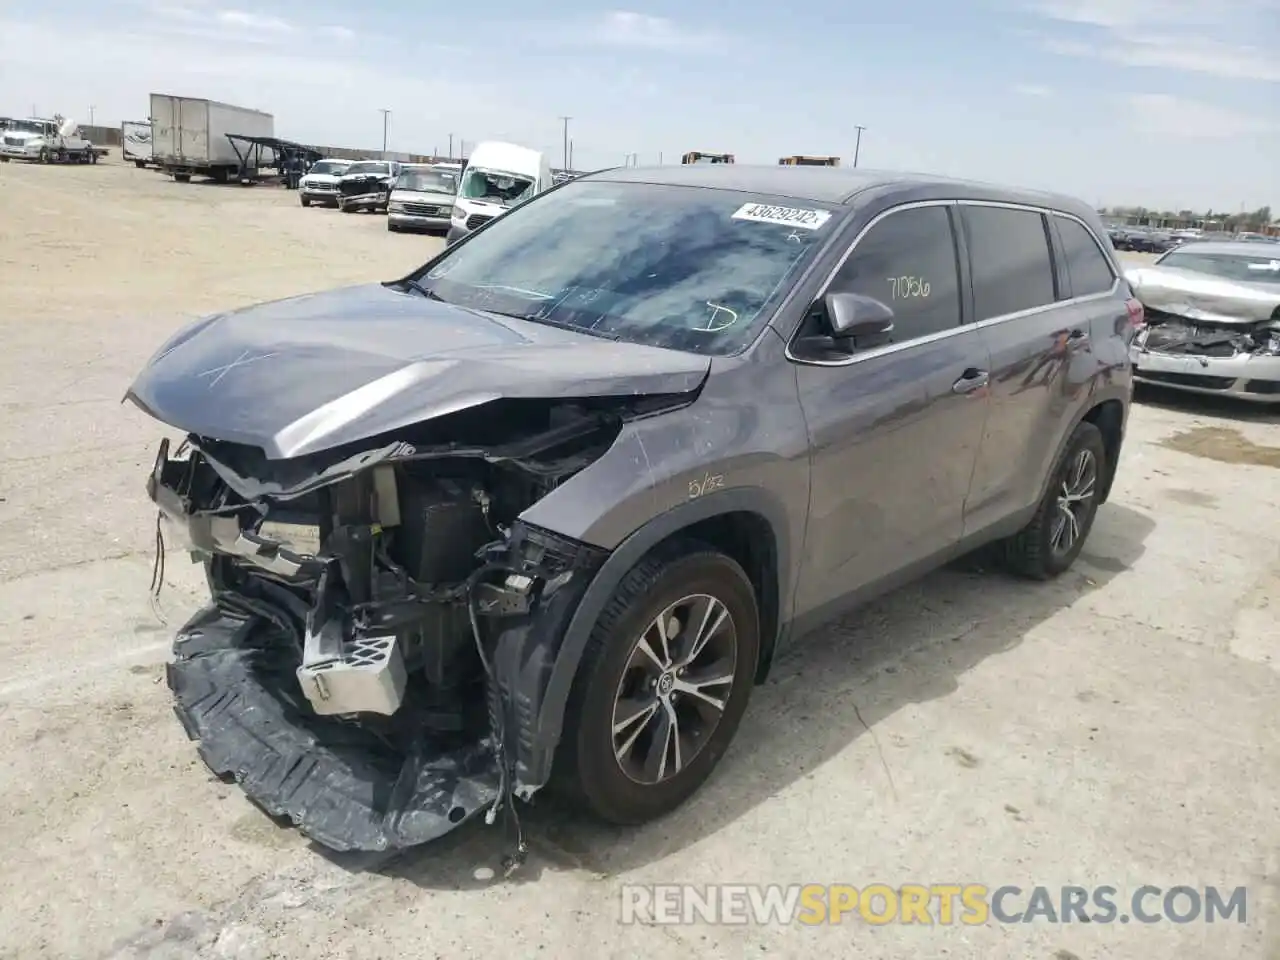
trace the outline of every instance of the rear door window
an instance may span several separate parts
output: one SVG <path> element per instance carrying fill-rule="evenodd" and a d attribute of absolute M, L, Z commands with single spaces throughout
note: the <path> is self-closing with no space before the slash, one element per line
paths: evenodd
<path fill-rule="evenodd" d="M 961 323 L 957 258 L 950 218 L 944 206 L 930 206 L 905 209 L 891 213 L 874 225 L 857 244 L 830 284 L 827 292 L 844 292 L 861 294 L 881 301 L 894 312 L 893 342 L 904 342 L 956 327 Z"/>
<path fill-rule="evenodd" d="M 1078 221 L 1058 215 L 1055 220 L 1062 247 L 1063 257 L 1071 286 L 1071 296 L 1078 297 L 1108 292 L 1114 284 L 1115 277 L 1111 264 L 1091 232 Z"/>
<path fill-rule="evenodd" d="M 979 322 L 1053 304 L 1055 300 L 1054 270 L 1044 216 L 1036 211 L 1000 207 L 961 205 L 968 242 L 974 290 L 975 321 Z"/>

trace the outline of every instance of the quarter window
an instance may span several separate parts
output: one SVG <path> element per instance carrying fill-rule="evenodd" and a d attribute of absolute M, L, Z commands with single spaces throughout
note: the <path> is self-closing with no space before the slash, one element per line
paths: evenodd
<path fill-rule="evenodd" d="M 902 210 L 889 215 L 873 226 L 858 243 L 831 283 L 828 292 L 857 293 L 880 300 L 894 312 L 893 342 L 902 342 L 956 327 L 960 321 L 958 269 L 950 219 L 945 207 L 935 206 Z"/>
<path fill-rule="evenodd" d="M 972 267 L 976 322 L 1052 304 L 1056 301 L 1052 260 L 1043 217 L 1039 212 L 998 207 L 964 206 L 963 210 Z"/>
<path fill-rule="evenodd" d="M 1115 278 L 1111 265 L 1090 231 L 1077 221 L 1063 217 L 1055 217 L 1068 275 L 1071 283 L 1071 296 L 1077 297 L 1106 292 L 1113 286 Z"/>

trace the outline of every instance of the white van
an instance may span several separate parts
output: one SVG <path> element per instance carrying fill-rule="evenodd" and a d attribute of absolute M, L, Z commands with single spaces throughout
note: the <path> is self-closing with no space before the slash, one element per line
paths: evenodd
<path fill-rule="evenodd" d="M 515 206 L 550 188 L 554 184 L 548 157 L 539 151 L 503 142 L 490 141 L 478 144 L 471 153 L 462 172 L 445 244 L 451 244 Z"/>
<path fill-rule="evenodd" d="M 451 214 L 457 192 L 459 168 L 450 169 L 442 165 L 404 165 L 393 185 L 389 200 L 387 226 L 389 231 L 448 230 Z"/>

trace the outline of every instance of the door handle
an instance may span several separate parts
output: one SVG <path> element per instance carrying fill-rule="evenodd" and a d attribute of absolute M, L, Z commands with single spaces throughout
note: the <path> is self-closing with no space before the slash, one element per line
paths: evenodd
<path fill-rule="evenodd" d="M 971 368 L 967 368 L 961 377 L 953 384 L 952 391 L 957 394 L 966 394 L 983 387 L 989 383 L 989 375 L 988 371 Z"/>

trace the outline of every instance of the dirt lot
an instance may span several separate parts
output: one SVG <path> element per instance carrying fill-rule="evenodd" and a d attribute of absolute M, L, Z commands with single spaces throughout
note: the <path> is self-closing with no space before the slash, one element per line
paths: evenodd
<path fill-rule="evenodd" d="M 387 233 L 383 218 L 304 209 L 286 190 L 183 185 L 119 164 L 60 168 L 0 164 L 0 307 L 0 736 L 0 955 L 7 957 L 421 957 L 508 956 L 661 957 L 830 956 L 1077 960 L 1097 958 L 1255 958 L 1280 956 L 1280 632 L 1273 603 L 1280 585 L 1280 425 L 1262 414 L 1159 396 L 1136 408 L 1113 502 L 1102 510 L 1080 565 L 1057 583 L 1037 587 L 966 567 L 938 573 L 838 625 L 757 691 L 735 746 L 716 778 L 685 810 L 644 830 L 614 831 L 568 820 L 544 804 L 527 817 L 534 853 L 511 881 L 485 879 L 503 850 L 498 831 L 479 826 L 389 864 L 335 863 L 249 806 L 237 790 L 210 779 L 171 713 L 162 677 L 168 633 L 200 596 L 196 570 L 172 555 L 161 625 L 147 603 L 153 521 L 142 487 L 161 430 L 119 400 L 132 375 L 170 331 L 203 311 L 398 273 L 425 258 L 439 240 Z M 619 926 L 619 890 L 625 883 L 910 883 L 1115 886 L 1124 899 L 1140 885 L 1248 886 L 1247 922 L 944 926 Z"/>

